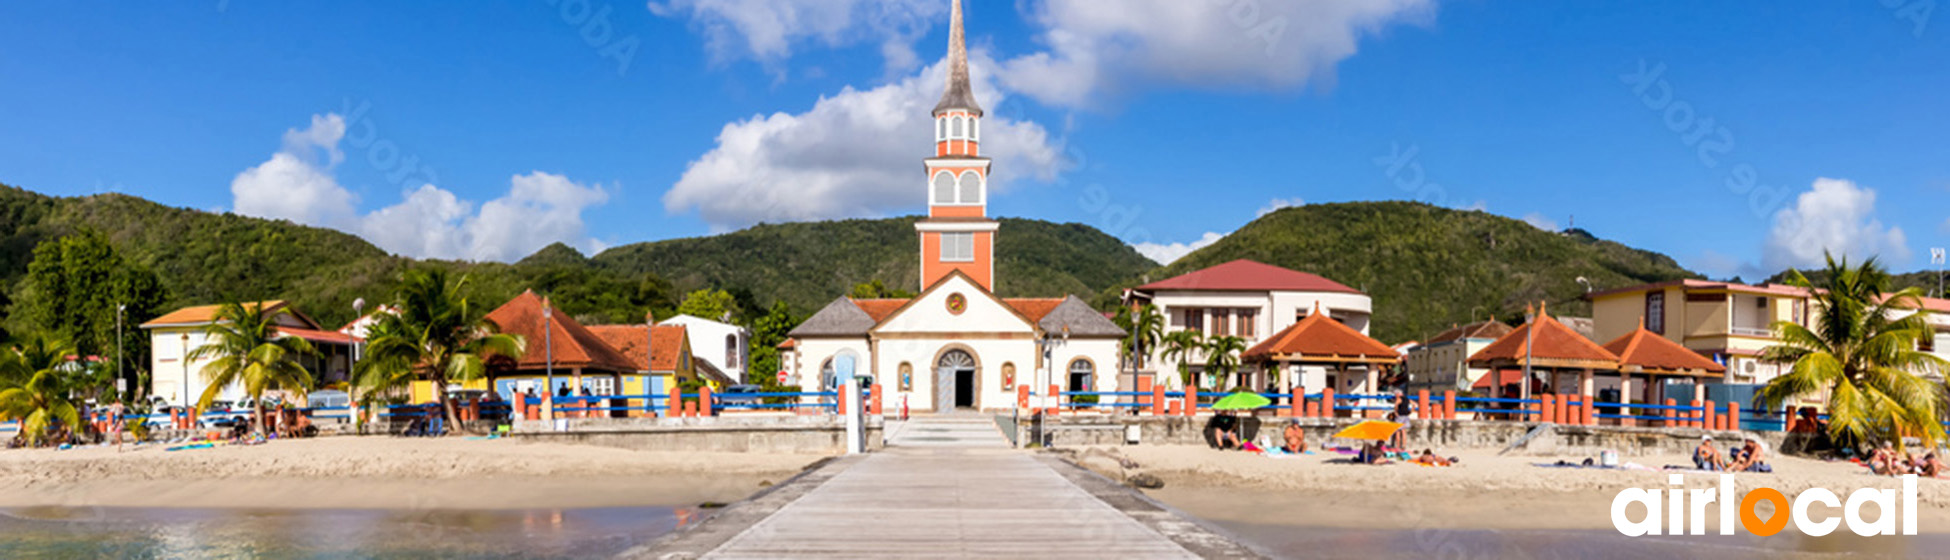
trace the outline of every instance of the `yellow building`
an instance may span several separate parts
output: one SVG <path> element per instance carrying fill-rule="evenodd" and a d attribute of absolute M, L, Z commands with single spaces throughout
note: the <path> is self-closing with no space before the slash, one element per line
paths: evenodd
<path fill-rule="evenodd" d="M 1766 348 L 1777 343 L 1770 326 L 1780 321 L 1808 325 L 1810 310 L 1809 294 L 1805 289 L 1777 284 L 1759 286 L 1697 280 L 1681 280 L 1597 292 L 1585 296 L 1593 304 L 1594 338 L 1607 341 L 1633 332 L 1643 322 L 1646 329 L 1727 366 L 1727 383 L 1746 384 L 1764 383 L 1784 372 L 1782 365 L 1763 361 L 1759 357 Z"/>
<path fill-rule="evenodd" d="M 212 359 L 189 360 L 189 354 L 210 341 L 204 331 L 216 321 L 220 305 L 204 305 L 178 309 L 139 326 L 149 334 L 151 345 L 151 381 L 150 394 L 174 405 L 198 401 L 208 385 L 202 370 Z M 342 333 L 325 330 L 314 320 L 282 301 L 244 303 L 245 307 L 258 306 L 266 314 L 284 312 L 276 317 L 276 328 L 280 336 L 301 338 L 311 342 L 318 355 L 297 357 L 298 362 L 314 375 L 314 386 L 323 387 L 348 380 L 353 346 L 357 338 Z M 242 386 L 234 383 L 219 390 L 215 400 L 237 402 L 247 395 Z M 279 391 L 267 391 L 267 397 L 280 395 Z"/>

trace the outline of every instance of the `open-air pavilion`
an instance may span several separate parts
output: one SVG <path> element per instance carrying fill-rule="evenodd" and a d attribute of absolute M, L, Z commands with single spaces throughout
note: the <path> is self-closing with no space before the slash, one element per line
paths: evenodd
<path fill-rule="evenodd" d="M 1600 372 L 1616 372 L 1620 366 L 1618 356 L 1558 321 L 1541 308 L 1534 319 L 1506 334 L 1470 357 L 1469 366 L 1489 369 L 1491 373 L 1478 382 L 1476 388 L 1487 389 L 1490 398 L 1534 398 L 1540 391 L 1544 394 L 1579 395 L 1582 402 L 1599 394 Z M 1528 380 L 1522 373 L 1527 369 L 1531 372 Z"/>
<path fill-rule="evenodd" d="M 1666 381 L 1678 379 L 1692 380 L 1693 394 L 1687 400 L 1705 400 L 1705 381 L 1722 379 L 1725 375 L 1726 367 L 1645 328 L 1642 322 L 1637 329 L 1606 344 L 1605 348 L 1619 357 L 1618 371 L 1622 387 L 1630 388 L 1633 376 L 1644 376 L 1640 397 L 1645 404 L 1662 404 L 1666 399 Z M 1632 400 L 1630 391 L 1621 390 L 1619 398 L 1621 402 Z M 1620 424 L 1631 425 L 1629 420 Z"/>
<path fill-rule="evenodd" d="M 1380 392 L 1380 369 L 1400 362 L 1400 354 L 1390 347 L 1334 319 L 1327 314 L 1316 312 L 1242 353 L 1242 364 L 1262 364 L 1249 382 L 1253 387 L 1270 386 L 1282 393 L 1291 393 L 1297 388 L 1304 394 L 1331 388 L 1340 394 L 1372 394 Z"/>

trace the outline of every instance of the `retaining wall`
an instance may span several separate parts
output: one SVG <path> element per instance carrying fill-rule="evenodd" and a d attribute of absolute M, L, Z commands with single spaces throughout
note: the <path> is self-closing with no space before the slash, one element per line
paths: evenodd
<path fill-rule="evenodd" d="M 1713 435 L 1721 449 L 1751 434 L 1776 450 L 1781 450 L 1785 434 L 1778 432 L 1711 431 L 1693 428 L 1663 428 L 1563 425 L 1549 424 L 1547 428 L 1511 453 L 1542 456 L 1593 455 L 1602 450 L 1615 450 L 1624 456 L 1690 453 L 1704 433 Z M 1211 417 L 1145 417 L 1071 416 L 1040 420 L 1025 418 L 1018 422 L 1017 442 L 1037 442 L 1038 428 L 1044 446 L 1126 445 L 1125 426 L 1139 426 L 1139 445 L 1207 445 L 1206 426 Z M 1434 448 L 1503 449 L 1518 442 L 1542 423 L 1458 420 L 1412 420 L 1403 428 L 1406 448 Z M 1341 429 L 1362 421 L 1356 419 L 1298 418 L 1311 445 L 1319 445 Z M 1258 435 L 1276 443 L 1282 441 L 1280 433 L 1289 418 L 1259 418 Z"/>
<path fill-rule="evenodd" d="M 534 421 L 516 421 L 509 436 L 522 441 L 575 443 L 637 450 L 841 454 L 845 452 L 844 419 L 832 416 L 778 416 L 742 417 L 675 418 L 565 419 L 556 422 Z M 869 451 L 882 447 L 883 424 L 879 419 L 868 418 L 865 439 Z"/>

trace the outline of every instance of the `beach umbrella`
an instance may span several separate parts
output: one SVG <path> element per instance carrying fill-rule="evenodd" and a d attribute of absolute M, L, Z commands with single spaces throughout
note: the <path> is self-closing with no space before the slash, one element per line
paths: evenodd
<path fill-rule="evenodd" d="M 1251 410 L 1260 408 L 1272 404 L 1269 399 L 1258 394 L 1247 392 L 1237 392 L 1220 399 L 1213 406 L 1213 410 Z"/>
<path fill-rule="evenodd" d="M 1337 433 L 1332 437 L 1349 439 L 1364 440 L 1385 441 L 1404 425 L 1400 423 L 1371 420 L 1353 425 Z"/>

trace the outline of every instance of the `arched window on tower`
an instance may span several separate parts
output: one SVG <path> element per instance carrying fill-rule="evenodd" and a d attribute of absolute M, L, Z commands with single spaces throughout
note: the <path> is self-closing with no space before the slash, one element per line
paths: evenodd
<path fill-rule="evenodd" d="M 981 177 L 974 171 L 970 170 L 962 173 L 959 180 L 960 186 L 960 204 L 982 204 Z"/>
<path fill-rule="evenodd" d="M 964 126 L 963 119 L 958 116 L 953 118 L 952 123 L 952 133 L 951 138 L 956 139 L 960 139 L 964 138 Z"/>
<path fill-rule="evenodd" d="M 979 132 L 980 130 L 980 119 L 972 117 L 971 116 L 969 125 L 970 129 L 969 139 L 975 141 L 980 141 L 980 136 Z"/>
<path fill-rule="evenodd" d="M 946 118 L 938 118 L 937 121 L 936 141 L 943 141 L 947 140 L 947 131 L 948 123 Z"/>
<path fill-rule="evenodd" d="M 933 184 L 933 204 L 955 204 L 955 180 L 953 174 L 947 171 L 941 171 L 936 174 Z"/>

